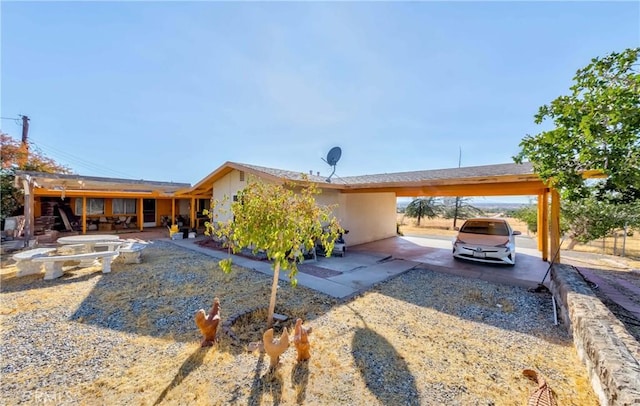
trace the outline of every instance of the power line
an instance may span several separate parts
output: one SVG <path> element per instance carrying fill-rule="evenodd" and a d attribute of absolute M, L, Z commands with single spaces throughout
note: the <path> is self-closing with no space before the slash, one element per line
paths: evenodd
<path fill-rule="evenodd" d="M 115 170 L 114 169 L 99 165 L 94 162 L 88 161 L 69 153 L 65 151 L 60 150 L 54 147 L 44 144 L 40 142 L 32 142 L 36 147 L 50 151 L 52 151 L 52 155 L 58 155 L 63 156 L 65 160 L 73 163 L 78 166 L 101 173 L 110 173 L 119 176 L 127 178 L 135 178 L 129 174 Z"/>
<path fill-rule="evenodd" d="M 5 120 L 10 120 L 14 121 L 14 123 L 18 126 L 22 126 L 21 117 L 15 118 L 4 117 L 0 117 L 0 119 Z"/>
<path fill-rule="evenodd" d="M 52 151 L 52 155 L 57 155 L 62 156 L 64 160 L 78 166 L 100 173 L 110 173 L 121 177 L 130 178 L 135 178 L 129 174 L 128 174 L 114 170 L 111 168 L 99 165 L 94 162 L 88 161 L 67 152 L 39 142 L 33 142 L 33 139 L 27 142 L 37 148 Z M 25 117 L 26 117 L 27 122 L 29 118 L 20 114 L 18 118 L 0 117 L 0 119 L 7 120 L 12 120 L 19 126 L 25 127 L 26 123 L 27 127 L 29 122 L 25 123 Z M 25 137 L 23 133 L 23 143 Z"/>

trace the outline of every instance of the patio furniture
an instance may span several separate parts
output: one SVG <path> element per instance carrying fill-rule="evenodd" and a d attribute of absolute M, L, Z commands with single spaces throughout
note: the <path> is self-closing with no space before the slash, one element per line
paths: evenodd
<path fill-rule="evenodd" d="M 64 273 L 63 266 L 65 262 L 74 261 L 85 261 L 89 260 L 94 261 L 100 259 L 102 260 L 102 273 L 107 273 L 111 272 L 111 263 L 114 257 L 118 255 L 118 251 L 104 251 L 100 252 L 95 252 L 67 255 L 44 256 L 32 258 L 32 262 L 44 263 L 45 267 L 45 273 L 44 280 L 50 280 L 58 278 Z"/>
<path fill-rule="evenodd" d="M 129 243 L 119 248 L 119 261 L 125 264 L 137 264 L 142 262 L 142 257 L 141 259 L 142 252 L 146 246 L 146 244 L 136 243 Z"/>
<path fill-rule="evenodd" d="M 90 253 L 96 251 L 96 246 L 104 246 L 103 243 L 110 243 L 123 242 L 117 235 L 103 234 L 89 234 L 87 235 L 78 235 L 61 237 L 56 241 L 62 245 L 73 245 L 75 249 L 73 252 L 77 254 L 82 253 Z M 81 267 L 87 267 L 97 265 L 97 259 L 88 257 L 81 262 Z"/>
<path fill-rule="evenodd" d="M 56 248 L 38 248 L 20 252 L 13 255 L 13 258 L 16 262 L 16 266 L 17 270 L 16 277 L 19 277 L 42 272 L 42 263 L 32 262 L 33 258 L 47 256 L 56 250 Z"/>

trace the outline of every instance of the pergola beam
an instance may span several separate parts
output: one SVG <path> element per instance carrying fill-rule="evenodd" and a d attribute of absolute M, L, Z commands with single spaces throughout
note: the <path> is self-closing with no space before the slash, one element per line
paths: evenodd
<path fill-rule="evenodd" d="M 360 193 L 393 192 L 398 197 L 437 196 L 449 197 L 466 196 L 470 197 L 475 196 L 500 196 L 523 195 L 540 195 L 545 189 L 544 183 L 539 182 L 517 182 L 501 183 L 453 185 L 429 185 L 367 188 L 349 188 L 342 191 L 344 193 Z"/>

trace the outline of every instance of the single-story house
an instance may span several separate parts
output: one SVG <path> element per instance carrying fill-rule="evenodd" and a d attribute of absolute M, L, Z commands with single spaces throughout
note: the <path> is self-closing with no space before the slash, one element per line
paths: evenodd
<path fill-rule="evenodd" d="M 350 246 L 396 236 L 396 198 L 401 197 L 430 196 L 494 196 L 533 195 L 538 197 L 538 214 L 539 224 L 538 247 L 544 260 L 554 257 L 560 242 L 559 219 L 560 204 L 558 192 L 546 185 L 535 173 L 530 163 L 518 164 L 513 163 L 445 169 L 327 178 L 322 176 L 234 162 L 226 162 L 194 185 L 179 183 L 93 177 L 18 171 L 15 178 L 25 190 L 25 236 L 32 237 L 38 218 L 52 215 L 48 211 L 52 202 L 64 206 L 64 211 L 71 212 L 79 218 L 78 231 L 85 233 L 96 223 L 125 222 L 138 229 L 174 224 L 182 220 L 185 226 L 198 227 L 202 220 L 201 211 L 209 208 L 212 200 L 221 200 L 226 195 L 230 200 L 243 188 L 250 176 L 273 182 L 315 183 L 323 192 L 316 197 L 319 204 L 337 204 L 335 215 L 349 232 L 345 238 Z"/>

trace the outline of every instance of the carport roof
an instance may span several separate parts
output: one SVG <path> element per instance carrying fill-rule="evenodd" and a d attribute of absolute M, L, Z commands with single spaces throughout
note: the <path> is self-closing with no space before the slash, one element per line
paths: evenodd
<path fill-rule="evenodd" d="M 490 177 L 513 176 L 534 176 L 533 167 L 530 163 L 517 164 L 513 163 L 491 165 L 466 167 L 443 169 L 377 174 L 371 175 L 354 176 L 343 178 L 346 184 L 355 185 L 383 184 L 390 183 L 410 183 L 426 181 L 462 179 L 480 179 Z"/>
<path fill-rule="evenodd" d="M 377 174 L 356 176 L 335 177 L 328 181 L 326 177 L 286 170 L 233 162 L 226 162 L 192 187 L 185 183 L 163 182 L 113 178 L 104 178 L 87 176 L 18 171 L 17 176 L 22 177 L 29 176 L 39 187 L 53 191 L 66 190 L 67 195 L 85 194 L 89 191 L 96 193 L 135 193 L 169 197 L 210 197 L 215 182 L 234 170 L 243 171 L 250 175 L 277 182 L 290 181 L 297 183 L 314 182 L 322 189 L 334 189 L 346 193 L 359 193 L 392 192 L 399 196 L 482 196 L 515 195 L 536 195 L 544 192 L 546 186 L 534 172 L 532 164 L 528 163 L 518 164 L 512 163 L 455 168 Z"/>
<path fill-rule="evenodd" d="M 69 174 L 49 173 L 30 171 L 19 171 L 15 171 L 18 179 L 28 179 L 33 182 L 36 189 L 43 189 L 64 191 L 105 192 L 111 192 L 118 191 L 132 193 L 148 193 L 158 195 L 168 195 L 180 190 L 191 188 L 191 184 L 183 183 L 114 178 L 98 177 Z"/>
<path fill-rule="evenodd" d="M 326 177 L 292 171 L 233 162 L 227 162 L 192 187 L 184 194 L 207 194 L 211 192 L 215 182 L 234 170 L 244 171 L 259 177 L 275 181 L 313 182 L 326 189 L 337 189 L 347 193 L 368 192 L 393 192 L 400 196 L 462 196 L 507 195 L 535 195 L 541 193 L 546 187 L 534 172 L 532 163 L 518 164 L 514 163 L 430 170 L 390 173 L 332 178 L 329 183 Z"/>

